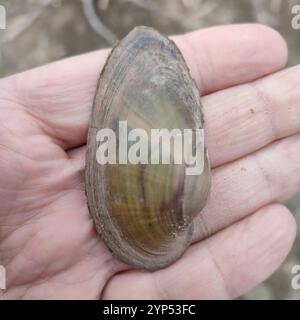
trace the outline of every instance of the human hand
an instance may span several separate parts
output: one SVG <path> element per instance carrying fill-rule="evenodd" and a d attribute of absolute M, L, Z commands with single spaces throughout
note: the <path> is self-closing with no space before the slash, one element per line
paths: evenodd
<path fill-rule="evenodd" d="M 294 219 L 288 209 L 279 203 L 300 190 L 300 66 L 280 71 L 286 65 L 287 49 L 283 39 L 275 32 L 260 25 L 233 25 L 207 29 L 173 38 L 183 54 L 202 93 L 206 127 L 206 139 L 212 167 L 212 191 L 209 203 L 201 214 L 205 227 L 197 218 L 193 243 L 181 259 L 169 267 L 152 273 L 131 269 L 113 257 L 95 231 L 86 203 L 84 188 L 85 147 L 89 117 L 100 71 L 108 54 L 107 49 L 68 59 L 0 80 L 0 263 L 7 268 L 7 291 L 0 291 L 0 298 L 7 299 L 89 299 L 93 298 L 186 299 L 233 298 L 243 294 L 272 274 L 284 259 L 292 246 L 296 231 Z"/>

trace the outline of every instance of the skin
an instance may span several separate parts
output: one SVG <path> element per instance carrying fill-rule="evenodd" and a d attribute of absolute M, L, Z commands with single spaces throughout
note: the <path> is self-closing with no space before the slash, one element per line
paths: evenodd
<path fill-rule="evenodd" d="M 108 299 L 127 298 L 180 299 L 235 298 L 251 289 L 272 274 L 287 256 L 295 239 L 296 227 L 293 215 L 281 203 L 300 190 L 300 90 L 300 65 L 283 71 L 287 58 L 287 47 L 281 36 L 267 27 L 258 25 L 233 25 L 200 30 L 174 39 L 184 56 L 201 91 L 206 121 L 206 138 L 212 166 L 212 192 L 209 203 L 202 213 L 203 223 L 196 220 L 194 242 L 181 259 L 166 269 L 151 273 L 131 269 L 112 256 L 96 233 L 87 209 L 84 187 L 84 164 L 88 122 L 99 73 L 109 51 L 99 51 L 71 58 L 6 78 L 0 80 L 0 263 L 7 268 L 7 291 L 0 291 L 1 299 Z"/>

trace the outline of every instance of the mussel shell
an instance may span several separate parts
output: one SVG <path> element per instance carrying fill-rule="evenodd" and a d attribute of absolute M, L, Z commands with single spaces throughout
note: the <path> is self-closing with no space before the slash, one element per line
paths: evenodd
<path fill-rule="evenodd" d="M 127 120 L 128 128 L 142 128 L 146 130 L 166 128 L 192 129 L 203 128 L 203 115 L 198 90 L 181 54 L 173 42 L 153 29 L 146 27 L 136 27 L 113 49 L 101 74 L 92 110 L 88 139 L 86 161 L 86 190 L 89 209 L 97 230 L 114 255 L 133 267 L 154 270 L 165 267 L 179 258 L 190 244 L 193 232 L 193 219 L 202 209 L 206 203 L 210 190 L 210 169 L 206 149 L 204 149 L 204 170 L 201 175 L 193 176 L 186 175 L 186 165 L 170 164 L 114 164 L 99 165 L 96 160 L 96 151 L 99 145 L 96 139 L 97 130 L 104 128 L 112 128 L 118 134 L 117 126 L 120 120 Z"/>

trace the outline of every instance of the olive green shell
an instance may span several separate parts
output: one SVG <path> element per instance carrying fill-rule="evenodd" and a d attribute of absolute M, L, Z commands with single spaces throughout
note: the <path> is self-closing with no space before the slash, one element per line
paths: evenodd
<path fill-rule="evenodd" d="M 203 117 L 198 90 L 182 56 L 173 42 L 153 29 L 146 27 L 136 27 L 113 49 L 101 74 L 95 98 L 91 116 L 88 138 L 86 162 L 86 190 L 89 210 L 98 232 L 115 256 L 131 266 L 149 270 L 154 270 L 165 267 L 180 258 L 191 242 L 193 230 L 193 220 L 205 205 L 210 191 L 210 168 L 205 148 L 205 167 L 203 173 L 197 176 L 186 175 L 186 165 L 170 164 L 114 164 L 99 165 L 96 160 L 96 151 L 99 145 L 96 139 L 97 131 L 102 128 L 116 128 L 120 120 L 127 120 L 129 128 L 143 128 L 148 132 L 151 128 L 184 129 L 203 128 Z"/>

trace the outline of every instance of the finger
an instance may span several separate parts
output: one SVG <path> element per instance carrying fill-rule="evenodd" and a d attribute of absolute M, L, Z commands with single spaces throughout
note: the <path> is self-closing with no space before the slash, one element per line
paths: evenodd
<path fill-rule="evenodd" d="M 203 97 L 204 112 L 206 117 L 206 138 L 212 166 L 215 167 L 234 160 L 253 152 L 274 141 L 295 134 L 300 133 L 300 91 L 294 89 L 300 87 L 300 65 L 274 74 L 257 81 L 225 90 Z"/>
<path fill-rule="evenodd" d="M 266 147 L 245 157 L 212 170 L 212 188 L 210 197 L 206 207 L 202 210 L 200 215 L 194 220 L 194 242 L 199 241 L 209 236 L 256 211 L 260 208 L 273 202 L 281 202 L 287 200 L 295 194 L 300 191 L 300 134 L 277 141 Z M 84 158 L 86 147 L 74 149 L 71 160 L 78 167 L 84 168 Z"/>
<path fill-rule="evenodd" d="M 195 219 L 195 226 L 194 241 L 198 241 L 224 228 L 254 212 L 264 206 L 274 202 L 281 202 L 288 199 L 300 190 L 300 135 L 296 135 L 276 142 L 265 148 L 259 151 L 239 160 L 220 167 L 213 170 L 212 183 L 212 189 L 210 199 L 206 207 L 202 210 L 200 215 Z"/>
<path fill-rule="evenodd" d="M 268 74 L 277 71 L 285 66 L 287 59 L 287 47 L 282 37 L 274 30 L 262 25 L 250 24 L 242 25 L 231 25 L 219 27 L 214 27 L 190 33 L 183 36 L 176 36 L 174 39 L 184 56 L 191 71 L 192 76 L 197 82 L 200 92 L 204 95 L 238 84 L 249 82 Z M 265 40 L 269 43 L 267 48 Z M 270 58 L 270 52 L 272 52 L 272 58 Z"/>
<path fill-rule="evenodd" d="M 238 222 L 208 239 L 192 246 L 181 259 L 168 268 L 152 273 L 146 273 L 138 271 L 124 272 L 112 278 L 107 285 L 102 297 L 106 299 L 135 299 L 214 299 L 235 298 L 246 292 L 268 277 L 282 262 L 290 250 L 295 237 L 296 230 L 295 221 L 287 208 L 278 204 L 273 204 Z"/>
<path fill-rule="evenodd" d="M 65 60 L 11 77 L 9 81 L 12 85 L 20 104 L 25 104 L 25 108 L 30 111 L 31 115 L 39 124 L 43 131 L 54 139 L 59 141 L 62 146 L 67 149 L 84 144 L 86 140 L 88 121 L 99 74 L 109 51 L 100 51 Z M 285 65 L 287 57 L 286 44 L 278 33 L 266 27 L 251 24 L 249 25 L 235 25 L 210 28 L 182 36 L 178 36 L 174 38 L 185 57 L 194 77 L 198 82 L 200 91 L 204 94 L 241 83 L 251 81 L 280 69 Z M 272 51 L 272 58 L 269 57 Z"/>
<path fill-rule="evenodd" d="M 267 145 L 276 140 L 296 134 L 300 132 L 300 91 L 294 89 L 300 86 L 300 65 L 285 70 L 248 84 L 237 86 L 233 88 L 223 90 L 202 98 L 206 122 L 206 142 L 209 152 L 212 167 L 216 167 L 228 162 L 238 159 L 259 149 Z"/>

